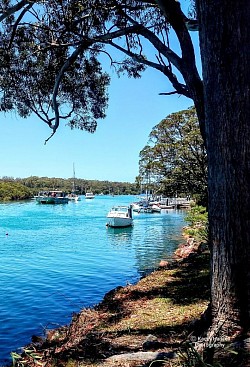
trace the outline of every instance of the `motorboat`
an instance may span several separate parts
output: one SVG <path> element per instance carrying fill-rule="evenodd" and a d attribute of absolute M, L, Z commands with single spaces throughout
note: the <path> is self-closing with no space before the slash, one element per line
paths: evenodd
<path fill-rule="evenodd" d="M 133 222 L 132 213 L 132 206 L 130 205 L 128 206 L 114 206 L 109 212 L 107 216 L 108 220 L 107 224 L 105 224 L 109 227 L 127 227 L 132 226 Z"/>
<path fill-rule="evenodd" d="M 135 212 L 140 212 L 141 207 L 139 203 L 133 203 L 131 204 L 132 206 L 132 210 Z"/>
<path fill-rule="evenodd" d="M 152 212 L 156 212 L 160 213 L 161 212 L 161 208 L 158 204 L 155 204 L 151 205 Z"/>
<path fill-rule="evenodd" d="M 76 194 L 76 193 L 72 191 L 72 192 L 67 195 L 68 200 L 71 201 L 76 201 L 74 202 L 79 201 L 81 200 L 80 196 Z"/>
<path fill-rule="evenodd" d="M 143 200 L 130 204 L 132 205 L 132 209 L 134 212 L 143 213 L 148 213 L 161 212 L 161 209 L 158 204 L 158 203 L 148 201 L 150 200 L 143 199 Z"/>
<path fill-rule="evenodd" d="M 137 202 L 135 202 L 131 204 L 132 206 L 132 210 L 135 212 L 141 213 L 146 212 L 151 212 L 151 207 L 149 205 L 149 201 L 145 199 L 144 199 L 142 200 L 141 200 Z"/>
<path fill-rule="evenodd" d="M 39 193 L 36 197 L 36 201 L 41 204 L 64 204 L 68 203 L 69 200 L 67 196 L 63 191 L 55 190 L 53 191 L 44 191 Z"/>
<path fill-rule="evenodd" d="M 95 197 L 95 195 L 91 192 L 86 192 L 85 195 L 85 199 L 94 199 Z"/>

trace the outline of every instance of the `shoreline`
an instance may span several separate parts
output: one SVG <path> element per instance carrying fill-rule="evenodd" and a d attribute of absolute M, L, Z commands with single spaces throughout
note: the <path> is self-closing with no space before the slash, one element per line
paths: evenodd
<path fill-rule="evenodd" d="M 209 292 L 209 279 L 208 262 L 209 254 L 196 243 L 187 239 L 186 243 L 180 244 L 170 262 L 163 260 L 159 263 L 159 267 L 143 277 L 133 285 L 120 286 L 105 294 L 102 301 L 94 307 L 83 309 L 72 317 L 71 324 L 47 331 L 45 338 L 33 336 L 30 344 L 23 348 L 23 353 L 19 355 L 13 352 L 12 356 L 16 367 L 22 366 L 33 367 L 38 364 L 49 366 L 75 367 L 86 366 L 94 367 L 99 366 L 124 366 L 134 367 L 145 358 L 149 361 L 154 360 L 158 353 L 162 353 L 161 358 L 173 358 L 173 350 L 184 341 L 183 335 L 187 335 L 206 309 L 208 304 Z M 197 292 L 197 276 L 201 277 L 202 282 L 205 288 L 205 292 Z M 186 273 L 188 268 L 190 272 L 187 286 L 186 284 L 187 278 L 179 275 Z M 185 286 L 192 290 L 191 294 L 186 294 Z M 195 271 L 195 276 L 192 283 L 190 276 Z M 197 264 L 195 269 L 193 263 Z"/>

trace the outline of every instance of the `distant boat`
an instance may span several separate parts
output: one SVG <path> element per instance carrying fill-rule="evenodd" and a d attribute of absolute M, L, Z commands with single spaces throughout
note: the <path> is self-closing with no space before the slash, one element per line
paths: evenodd
<path fill-rule="evenodd" d="M 72 189 L 71 193 L 68 194 L 67 197 L 70 201 L 79 201 L 81 200 L 80 196 L 76 193 L 75 184 L 75 167 L 73 163 L 73 176 Z"/>
<path fill-rule="evenodd" d="M 161 209 L 159 205 L 158 204 L 154 204 L 151 206 L 152 212 L 156 212 L 160 213 L 161 211 Z"/>
<path fill-rule="evenodd" d="M 152 208 L 148 199 L 143 198 L 143 199 L 138 202 L 132 203 L 132 210 L 139 213 L 153 213 Z"/>
<path fill-rule="evenodd" d="M 131 205 L 129 206 L 114 206 L 109 212 L 107 216 L 108 220 L 107 226 L 110 227 L 127 227 L 132 226 L 133 222 L 132 213 L 132 207 Z"/>
<path fill-rule="evenodd" d="M 158 202 L 153 202 L 147 199 L 143 199 L 143 200 L 130 204 L 132 205 L 132 209 L 134 212 L 143 213 L 152 213 L 156 212 L 160 213 L 161 212 L 161 208 Z"/>
<path fill-rule="evenodd" d="M 79 195 L 74 192 L 72 192 L 68 194 L 67 197 L 69 201 L 80 201 L 81 199 Z"/>
<path fill-rule="evenodd" d="M 95 195 L 91 192 L 86 192 L 85 195 L 85 199 L 94 199 L 95 197 Z"/>
<path fill-rule="evenodd" d="M 37 202 L 41 204 L 65 204 L 69 201 L 66 195 L 63 191 L 55 190 L 53 191 L 47 191 L 41 192 L 35 197 Z"/>

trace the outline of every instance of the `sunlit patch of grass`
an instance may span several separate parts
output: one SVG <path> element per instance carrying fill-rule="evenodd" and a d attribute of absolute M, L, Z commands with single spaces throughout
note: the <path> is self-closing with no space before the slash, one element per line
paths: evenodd
<path fill-rule="evenodd" d="M 166 285 L 166 283 L 170 283 L 172 281 L 176 279 L 175 276 L 177 272 L 177 269 L 169 269 L 165 270 L 157 270 L 150 274 L 146 277 L 141 279 L 134 287 L 135 291 L 136 289 L 145 290 L 158 288 L 157 289 Z"/>
<path fill-rule="evenodd" d="M 169 269 L 158 269 L 140 280 L 137 284 L 120 287 L 107 293 L 101 303 L 92 309 L 83 309 L 80 313 L 73 316 L 71 324 L 67 327 L 57 330 L 49 331 L 45 345 L 46 367 L 54 367 L 59 365 L 65 367 L 137 367 L 136 362 L 125 361 L 112 364 L 107 358 L 111 355 L 142 350 L 146 336 L 152 334 L 169 350 L 176 348 L 184 341 L 190 331 L 192 321 L 199 319 L 202 313 L 206 310 L 209 296 L 209 283 L 208 256 L 199 255 L 199 257 L 193 257 L 191 262 L 173 263 Z M 34 357 L 31 364 L 26 354 L 25 367 L 34 367 Z M 16 367 L 22 367 L 20 357 L 16 356 Z"/>
<path fill-rule="evenodd" d="M 168 298 L 154 298 L 140 303 L 140 307 L 131 307 L 129 316 L 120 320 L 117 324 L 114 325 L 112 329 L 117 331 L 120 330 L 134 330 L 132 331 L 152 330 L 162 328 L 171 327 L 186 324 L 199 317 L 205 310 L 207 306 L 207 302 L 201 301 L 194 304 L 184 305 L 178 305 Z"/>

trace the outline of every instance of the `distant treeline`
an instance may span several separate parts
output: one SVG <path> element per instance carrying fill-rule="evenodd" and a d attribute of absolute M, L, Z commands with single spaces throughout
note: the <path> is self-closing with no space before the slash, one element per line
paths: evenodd
<path fill-rule="evenodd" d="M 83 195 L 90 190 L 96 195 L 103 194 L 118 195 L 139 194 L 139 188 L 136 183 L 103 181 L 79 179 L 80 178 L 70 178 L 66 179 L 60 178 L 54 178 L 31 176 L 32 177 L 22 178 L 3 177 L 0 180 L 0 201 L 19 200 L 30 199 L 40 191 L 53 190 L 61 190 L 68 193 L 71 192 L 74 186 L 78 194 Z"/>

